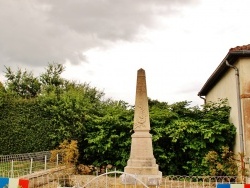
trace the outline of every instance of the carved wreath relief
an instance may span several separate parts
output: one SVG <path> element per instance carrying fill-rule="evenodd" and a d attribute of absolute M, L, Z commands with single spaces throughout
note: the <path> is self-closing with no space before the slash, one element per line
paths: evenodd
<path fill-rule="evenodd" d="M 140 86 L 138 83 L 137 90 L 137 102 L 136 106 L 137 114 L 136 120 L 134 128 L 135 129 L 139 128 L 144 127 L 146 126 L 145 121 L 146 123 L 146 115 L 145 110 L 143 104 L 143 102 L 147 102 L 143 100 L 143 97 L 146 97 L 142 95 L 145 94 L 145 87 L 142 87 L 144 86 L 140 84 Z"/>
<path fill-rule="evenodd" d="M 138 114 L 135 125 L 135 129 L 142 127 L 145 127 L 146 118 L 146 114 L 142 106 L 138 106 L 137 111 L 138 109 Z"/>

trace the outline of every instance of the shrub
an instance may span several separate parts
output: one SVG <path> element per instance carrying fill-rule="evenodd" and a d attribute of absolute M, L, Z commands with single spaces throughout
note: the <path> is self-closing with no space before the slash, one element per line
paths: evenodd
<path fill-rule="evenodd" d="M 67 141 L 69 140 L 64 140 L 59 146 L 57 149 L 51 150 L 51 156 L 50 161 L 56 161 L 57 155 L 58 153 L 62 158 L 62 163 L 65 164 L 76 164 L 78 160 L 79 154 L 77 143 L 77 141 L 75 140 Z"/>
<path fill-rule="evenodd" d="M 229 147 L 222 147 L 221 149 L 221 153 L 220 153 L 213 151 L 209 151 L 207 155 L 204 158 L 204 163 L 209 169 L 209 174 L 213 176 L 234 176 L 238 174 L 238 169 L 236 156 L 233 152 L 229 150 Z"/>

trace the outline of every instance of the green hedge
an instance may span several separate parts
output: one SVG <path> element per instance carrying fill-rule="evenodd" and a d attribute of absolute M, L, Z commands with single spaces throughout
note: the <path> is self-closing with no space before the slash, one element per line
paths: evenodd
<path fill-rule="evenodd" d="M 0 134 L 1 139 L 0 150 L 0 154 L 7 154 L 22 153 L 48 150 L 52 148 L 48 143 L 50 142 L 48 135 L 50 130 L 48 126 L 50 121 L 43 116 L 43 112 L 36 99 L 28 99 L 12 98 L 7 97 L 1 101 L 0 112 L 0 125 L 1 129 Z"/>

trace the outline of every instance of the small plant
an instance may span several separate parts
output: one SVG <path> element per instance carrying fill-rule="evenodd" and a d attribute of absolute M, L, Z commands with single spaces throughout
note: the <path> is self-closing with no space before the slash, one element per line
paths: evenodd
<path fill-rule="evenodd" d="M 205 165 L 208 166 L 209 170 L 209 175 L 216 176 L 237 176 L 238 172 L 237 160 L 235 155 L 231 150 L 230 152 L 229 147 L 224 147 L 224 145 L 221 149 L 221 153 L 219 155 L 217 152 L 213 151 L 209 151 L 207 155 L 204 157 Z"/>
<path fill-rule="evenodd" d="M 59 146 L 58 148 L 51 151 L 51 156 L 50 161 L 55 162 L 57 158 L 57 154 L 59 154 L 62 158 L 62 163 L 67 164 L 76 164 L 78 160 L 79 154 L 77 143 L 78 142 L 74 140 L 68 141 L 69 140 L 64 140 Z"/>

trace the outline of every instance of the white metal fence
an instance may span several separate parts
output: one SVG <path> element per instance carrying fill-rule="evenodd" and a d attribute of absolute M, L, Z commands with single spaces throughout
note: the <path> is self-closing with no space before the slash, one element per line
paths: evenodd
<path fill-rule="evenodd" d="M 97 177 L 98 176 L 82 175 L 76 175 L 60 173 L 55 175 L 49 174 L 42 176 L 30 179 L 29 188 L 89 188 L 146 188 L 150 187 L 165 188 L 216 188 L 216 185 L 220 183 L 233 184 L 242 183 L 241 180 L 236 177 L 226 176 L 220 177 L 216 176 L 167 176 L 162 178 L 160 185 L 148 186 L 150 185 L 142 185 L 138 180 L 133 184 L 122 184 L 121 173 L 115 172 L 110 172 L 101 175 Z"/>
<path fill-rule="evenodd" d="M 38 171 L 45 170 L 57 167 L 63 159 L 58 155 L 57 154 L 57 158 L 55 162 L 50 161 L 50 155 L 51 157 L 50 151 L 43 151 L 41 152 L 30 153 L 20 154 L 4 155 L 0 155 L 0 176 L 13 178 L 26 175 L 31 174 Z"/>
<path fill-rule="evenodd" d="M 77 175 L 72 167 L 65 166 L 61 163 L 62 159 L 58 154 L 57 160 L 53 162 L 50 161 L 50 151 L 45 151 L 43 152 L 31 153 L 11 155 L 0 155 L 0 177 L 17 178 L 24 178 L 29 180 L 29 188 L 64 188 L 69 187 L 74 188 L 79 188 L 83 187 L 88 188 L 133 188 L 143 188 L 142 184 L 138 181 L 131 185 L 123 184 L 120 175 L 121 177 L 122 172 L 117 171 L 114 169 L 106 169 L 106 173 L 102 174 L 98 176 L 98 172 L 94 175 Z M 162 178 L 160 185 L 154 186 L 160 188 L 215 188 L 218 183 L 229 183 L 233 184 L 242 183 L 242 179 L 235 176 L 167 176 Z M 134 178 L 137 175 L 133 175 Z"/>

